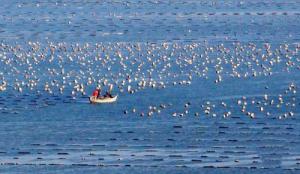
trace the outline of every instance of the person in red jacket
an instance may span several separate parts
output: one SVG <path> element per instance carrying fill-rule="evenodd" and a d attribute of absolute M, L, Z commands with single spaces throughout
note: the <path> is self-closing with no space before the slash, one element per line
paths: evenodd
<path fill-rule="evenodd" d="M 92 96 L 96 98 L 99 98 L 101 93 L 101 90 L 98 86 L 93 92 Z"/>

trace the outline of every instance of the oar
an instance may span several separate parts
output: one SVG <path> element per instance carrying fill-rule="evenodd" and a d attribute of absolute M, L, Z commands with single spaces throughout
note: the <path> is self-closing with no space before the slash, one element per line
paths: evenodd
<path fill-rule="evenodd" d="M 109 93 L 111 94 L 113 87 L 112 83 L 109 87 Z"/>

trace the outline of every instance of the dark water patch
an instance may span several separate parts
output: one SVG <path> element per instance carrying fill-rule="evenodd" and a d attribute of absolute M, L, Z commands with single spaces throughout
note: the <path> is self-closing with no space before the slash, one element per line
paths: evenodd
<path fill-rule="evenodd" d="M 246 154 L 248 152 L 242 151 L 237 151 L 234 153 L 239 154 Z"/>
<path fill-rule="evenodd" d="M 157 158 L 153 159 L 153 161 L 164 161 L 164 159 L 162 158 Z"/>
<path fill-rule="evenodd" d="M 10 162 L 6 163 L 1 163 L 1 165 L 18 165 L 18 163 L 15 163 Z"/>
<path fill-rule="evenodd" d="M 236 119 L 240 119 L 240 117 L 238 116 L 231 116 L 231 118 Z"/>
<path fill-rule="evenodd" d="M 92 146 L 97 147 L 105 147 L 107 145 L 101 144 L 92 144 Z"/>
<path fill-rule="evenodd" d="M 217 151 L 212 150 L 208 150 L 205 152 L 210 153 L 215 153 Z"/>
<path fill-rule="evenodd" d="M 142 145 L 139 147 L 146 148 L 153 148 L 155 146 L 151 145 Z"/>
<path fill-rule="evenodd" d="M 147 154 L 143 156 L 147 157 L 155 157 L 157 155 L 149 154 Z"/>
<path fill-rule="evenodd" d="M 18 154 L 25 155 L 27 155 L 31 153 L 26 151 L 25 151 L 22 151 L 18 152 Z"/>
<path fill-rule="evenodd" d="M 210 165 L 206 166 L 206 165 L 202 167 L 204 168 L 215 168 L 215 166 Z"/>
<path fill-rule="evenodd" d="M 238 142 L 238 140 L 234 139 L 230 139 L 227 141 L 232 142 Z"/>
<path fill-rule="evenodd" d="M 30 145 L 35 146 L 40 146 L 42 144 L 37 143 L 33 143 Z"/>
<path fill-rule="evenodd" d="M 47 143 L 49 144 L 45 144 L 45 146 L 53 146 L 51 147 L 55 146 L 59 146 L 57 144 L 53 143 Z"/>
<path fill-rule="evenodd" d="M 69 155 L 69 153 L 65 152 L 58 152 L 57 155 Z"/>

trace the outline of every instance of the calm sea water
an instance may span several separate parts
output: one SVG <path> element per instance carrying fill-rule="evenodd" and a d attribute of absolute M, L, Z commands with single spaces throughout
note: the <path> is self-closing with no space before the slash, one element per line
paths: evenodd
<path fill-rule="evenodd" d="M 300 84 L 299 61 L 300 17 L 300 3 L 296 0 L 286 2 L 282 0 L 264 1 L 195 1 L 191 0 L 177 1 L 77 1 L 28 1 L 24 2 L 4 0 L 0 10 L 0 38 L 2 43 L 0 50 L 0 81 L 7 81 L 7 89 L 0 92 L 0 173 L 197 173 L 201 172 L 208 173 L 298 173 L 300 169 L 300 151 L 299 92 L 297 88 Z M 86 83 L 91 75 L 102 83 L 105 79 L 116 84 L 113 93 L 119 96 L 117 103 L 102 105 L 89 105 L 88 96 L 96 86 L 95 81 L 85 87 L 85 94 L 71 94 L 75 81 Z M 260 57 L 268 54 L 265 43 L 270 43 L 273 54 L 279 55 L 281 62 L 276 62 L 271 70 L 265 69 L 249 57 L 253 55 Z M 243 60 L 237 69 L 245 78 L 232 77 L 232 66 L 224 61 L 231 58 Z M 60 85 L 65 82 L 66 90 L 61 94 L 55 84 L 52 93 L 45 92 L 45 83 L 52 82 Z M 157 82 L 155 87 L 147 86 L 140 89 L 136 86 L 142 77 L 148 83 Z M 52 61 L 49 47 L 62 44 L 66 51 L 56 50 Z M 37 80 L 37 85 L 31 90 L 25 87 L 28 80 Z M 215 70 L 222 71 L 222 82 L 215 83 L 217 77 Z M 35 51 L 31 43 L 38 43 L 40 49 Z M 132 95 L 127 90 L 129 85 L 136 90 Z M 121 52 L 125 60 L 120 61 L 116 52 Z M 227 57 L 222 57 L 221 49 L 224 45 Z M 23 90 L 14 89 L 17 83 L 21 84 Z M 127 75 L 138 78 L 131 82 Z M 101 58 L 102 64 L 95 59 L 98 54 Z M 242 112 L 242 105 L 246 105 L 246 111 Z M 77 45 L 81 50 L 74 54 Z M 39 62 L 35 64 L 34 57 L 38 57 Z M 117 88 L 124 80 L 125 86 Z M 164 49 L 164 42 L 171 49 Z M 164 56 L 171 58 L 162 62 Z M 145 67 L 139 70 L 138 63 Z M 58 73 L 63 69 L 68 74 Z M 263 65 L 269 67 L 267 60 Z M 167 69 L 168 63 L 173 67 Z M 39 56 L 45 55 L 45 60 Z M 125 67 L 120 62 L 125 62 Z"/>

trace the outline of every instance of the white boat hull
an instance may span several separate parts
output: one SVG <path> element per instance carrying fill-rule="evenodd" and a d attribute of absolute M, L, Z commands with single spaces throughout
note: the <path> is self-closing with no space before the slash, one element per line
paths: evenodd
<path fill-rule="evenodd" d="M 109 97 L 103 98 L 97 98 L 93 96 L 92 95 L 89 99 L 91 103 L 111 103 L 116 102 L 118 96 L 117 95 L 111 98 Z"/>

